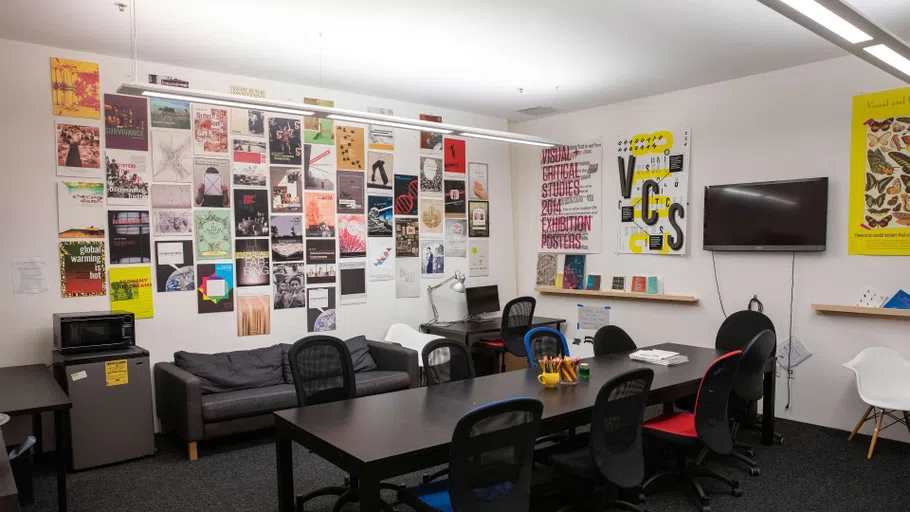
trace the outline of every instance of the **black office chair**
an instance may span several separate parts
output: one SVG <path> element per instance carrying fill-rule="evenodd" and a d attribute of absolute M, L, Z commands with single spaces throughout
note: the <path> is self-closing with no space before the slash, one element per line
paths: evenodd
<path fill-rule="evenodd" d="M 743 494 L 737 480 L 731 479 L 703 466 L 704 459 L 710 454 L 729 455 L 733 449 L 733 439 L 727 415 L 727 407 L 743 351 L 738 350 L 726 354 L 715 360 L 708 368 L 701 381 L 695 403 L 694 413 L 684 412 L 675 412 L 662 415 L 645 422 L 643 431 L 647 435 L 678 446 L 677 467 L 654 475 L 644 483 L 643 490 L 648 495 L 657 482 L 671 476 L 688 481 L 698 496 L 702 512 L 710 512 L 709 500 L 697 478 L 702 477 L 710 478 L 724 483 L 730 487 L 733 495 L 738 497 Z M 702 449 L 692 464 L 686 464 L 683 448 L 698 447 Z"/>
<path fill-rule="evenodd" d="M 541 452 L 543 463 L 574 479 L 582 479 L 592 484 L 607 483 L 621 490 L 630 490 L 641 486 L 645 473 L 642 443 L 642 428 L 649 390 L 654 376 L 653 369 L 645 368 L 626 372 L 615 377 L 603 385 L 597 395 L 593 411 L 590 434 L 587 442 L 572 450 L 565 450 L 559 445 L 551 453 Z M 642 512 L 641 508 L 629 502 L 606 499 L 607 493 L 605 488 L 604 497 L 599 503 L 587 504 L 580 508 L 588 509 L 597 504 L 597 510 L 616 508 L 634 512 Z M 569 507 L 569 511 L 577 507 Z"/>
<path fill-rule="evenodd" d="M 422 351 L 422 360 L 425 371 L 427 384 L 429 386 L 455 381 L 474 378 L 475 372 L 472 359 L 465 344 L 462 342 L 445 339 L 436 339 L 425 345 Z"/>
<path fill-rule="evenodd" d="M 450 478 L 411 489 L 403 489 L 398 492 L 398 500 L 419 512 L 440 512 L 444 511 L 471 512 L 529 511 L 531 496 L 530 490 L 534 445 L 542 418 L 543 403 L 533 398 L 511 398 L 483 406 L 468 413 L 458 421 L 453 433 L 450 451 Z"/>
<path fill-rule="evenodd" d="M 547 327 L 539 327 L 528 331 L 524 338 L 525 351 L 528 358 L 530 368 L 538 367 L 538 361 L 546 357 L 550 357 L 569 356 L 569 349 L 567 341 L 563 334 L 559 331 L 555 329 Z"/>
<path fill-rule="evenodd" d="M 356 394 L 356 387 L 350 351 L 344 342 L 331 336 L 315 335 L 299 340 L 293 344 L 288 353 L 289 363 L 300 408 L 354 398 Z M 325 496 L 340 496 L 333 508 L 333 512 L 338 512 L 347 502 L 358 501 L 358 497 L 355 479 L 350 478 L 351 484 L 321 488 L 307 494 L 297 496 L 296 511 L 302 512 L 306 502 L 314 498 Z M 382 502 L 380 507 L 387 512 L 393 512 L 392 507 Z M 382 484 L 383 487 L 398 490 L 397 486 Z"/>
<path fill-rule="evenodd" d="M 748 413 L 748 404 L 762 398 L 764 373 L 767 362 L 776 345 L 776 337 L 773 331 L 766 329 L 753 338 L 745 348 L 743 354 L 734 383 L 728 411 L 732 419 L 732 437 L 734 441 L 734 447 L 749 449 L 748 445 L 736 442 L 737 433 L 740 428 L 740 422 L 735 416 L 739 413 Z M 752 476 L 760 476 L 760 471 L 756 462 L 749 457 L 733 450 L 730 456 L 748 465 Z"/>
<path fill-rule="evenodd" d="M 593 347 L 595 356 L 600 356 L 620 352 L 629 352 L 637 349 L 637 346 L 630 336 L 620 327 L 613 325 L 609 325 L 599 328 L 594 336 Z"/>
<path fill-rule="evenodd" d="M 475 346 L 485 347 L 497 355 L 500 361 L 500 372 L 504 374 L 506 370 L 505 361 L 505 353 L 507 352 L 519 357 L 525 357 L 524 336 L 532 326 L 536 304 L 536 299 L 532 297 L 519 297 L 508 302 L 503 309 L 500 338 L 495 340 L 483 340 L 476 342 Z"/>

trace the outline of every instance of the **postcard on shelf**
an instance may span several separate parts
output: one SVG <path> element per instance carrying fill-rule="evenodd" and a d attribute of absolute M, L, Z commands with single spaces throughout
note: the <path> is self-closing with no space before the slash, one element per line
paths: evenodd
<path fill-rule="evenodd" d="M 613 276 L 611 290 L 623 292 L 626 291 L 626 276 Z"/>
<path fill-rule="evenodd" d="M 864 289 L 860 298 L 854 305 L 858 307 L 879 308 L 888 300 L 887 296 L 870 287 Z"/>
<path fill-rule="evenodd" d="M 910 294 L 903 290 L 900 290 L 882 307 L 890 309 L 895 309 L 910 310 Z"/>
<path fill-rule="evenodd" d="M 631 276 L 631 292 L 636 293 L 647 293 L 647 282 L 648 280 L 646 276 Z"/>
<path fill-rule="evenodd" d="M 601 275 L 588 275 L 586 284 L 585 289 L 588 290 L 601 290 Z"/>
<path fill-rule="evenodd" d="M 663 279 L 657 276 L 647 276 L 646 293 L 654 295 L 663 294 Z"/>

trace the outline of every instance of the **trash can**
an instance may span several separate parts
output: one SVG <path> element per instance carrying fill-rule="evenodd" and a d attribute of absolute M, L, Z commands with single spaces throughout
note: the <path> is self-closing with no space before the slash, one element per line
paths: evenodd
<path fill-rule="evenodd" d="M 23 444 L 6 448 L 10 454 L 10 465 L 17 489 L 20 506 L 34 505 L 35 499 L 33 478 L 33 458 L 31 446 L 35 444 L 35 438 L 30 436 Z"/>

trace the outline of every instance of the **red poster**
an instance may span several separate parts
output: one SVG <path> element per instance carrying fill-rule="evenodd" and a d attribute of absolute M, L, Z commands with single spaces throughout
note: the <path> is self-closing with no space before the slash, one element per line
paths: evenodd
<path fill-rule="evenodd" d="M 444 169 L 446 173 L 455 173 L 464 175 L 466 171 L 465 141 L 458 139 L 450 139 L 446 138 L 444 142 Z"/>

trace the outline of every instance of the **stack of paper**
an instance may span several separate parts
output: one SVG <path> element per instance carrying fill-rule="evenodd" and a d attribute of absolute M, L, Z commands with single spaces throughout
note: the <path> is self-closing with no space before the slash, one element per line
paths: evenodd
<path fill-rule="evenodd" d="M 682 363 L 688 362 L 688 358 L 684 355 L 672 351 L 656 350 L 639 350 L 629 355 L 632 360 L 640 361 L 665 366 L 670 366 Z"/>

